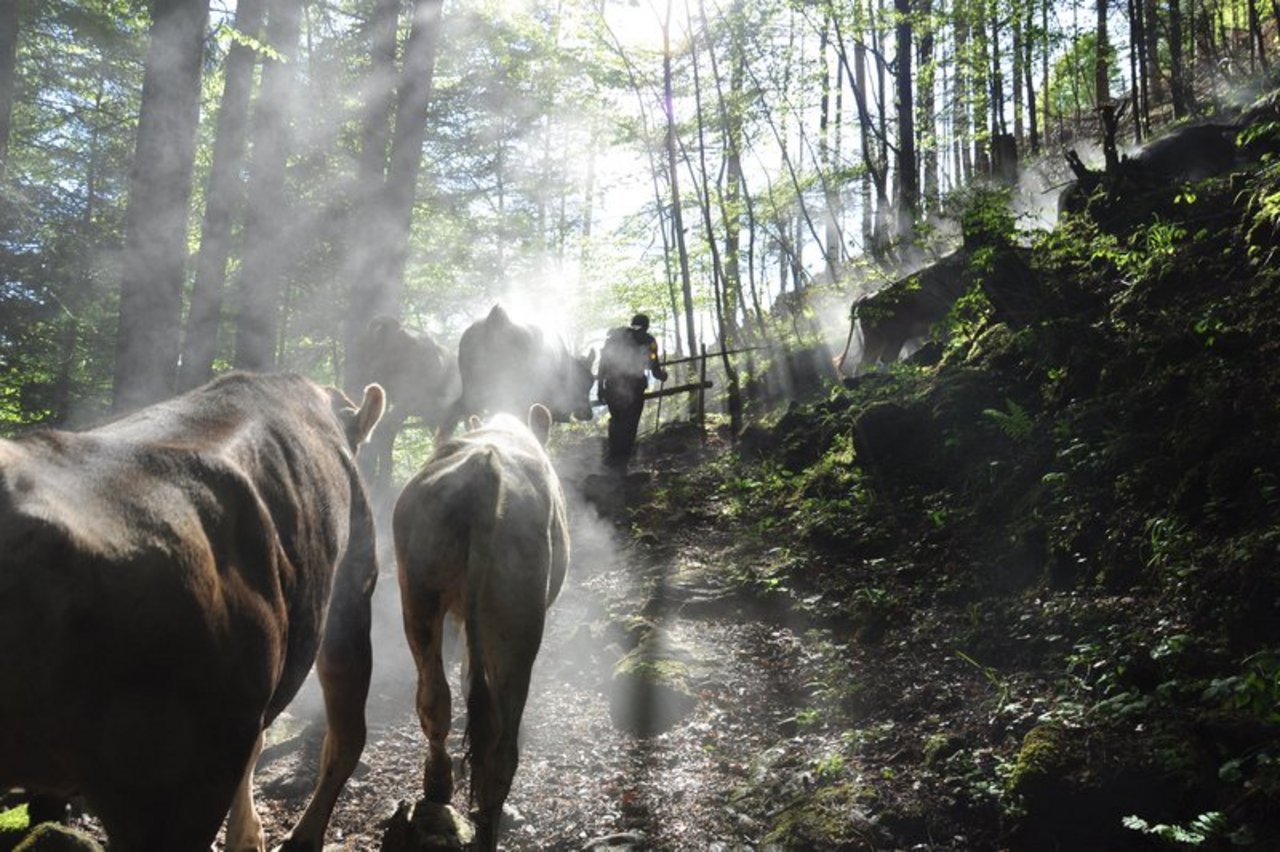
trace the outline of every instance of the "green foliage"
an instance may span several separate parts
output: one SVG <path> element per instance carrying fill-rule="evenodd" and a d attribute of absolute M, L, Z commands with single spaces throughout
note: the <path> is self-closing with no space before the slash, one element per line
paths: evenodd
<path fill-rule="evenodd" d="M 1124 817 L 1122 823 L 1126 827 L 1142 833 L 1152 835 L 1179 845 L 1199 846 L 1211 840 L 1225 836 L 1229 827 L 1227 817 L 1221 812 L 1211 811 L 1200 814 L 1186 826 L 1163 824 L 1152 825 L 1146 820 L 1134 815 Z"/>
<path fill-rule="evenodd" d="M 1243 192 L 1248 213 L 1245 229 L 1245 234 L 1250 260 L 1260 266 L 1269 264 L 1275 255 L 1280 235 L 1280 156 L 1273 152 L 1280 150 L 1280 122 L 1269 122 L 1256 125 L 1241 135 L 1240 145 L 1259 145 L 1268 148 L 1269 152 L 1264 155 L 1261 167 Z"/>
<path fill-rule="evenodd" d="M 976 343 L 988 326 L 994 313 L 994 309 L 985 291 L 979 283 L 975 283 L 953 304 L 941 326 L 945 329 L 946 351 L 948 355 L 967 352 Z"/>
<path fill-rule="evenodd" d="M 1231 710 L 1247 713 L 1262 722 L 1270 724 L 1280 724 L 1280 650 L 1272 649 L 1256 653 L 1245 660 L 1240 674 L 1227 677 L 1214 679 L 1204 691 L 1203 698 Z"/>
<path fill-rule="evenodd" d="M 1179 249 L 1188 236 L 1187 230 L 1180 225 L 1157 218 L 1151 223 L 1136 229 L 1129 239 L 1129 251 L 1116 253 L 1117 265 L 1123 273 L 1135 279 L 1161 275 L 1171 270 Z"/>
<path fill-rule="evenodd" d="M 29 827 L 30 821 L 28 813 L 28 806 L 25 802 L 17 806 L 0 811 L 0 832 L 12 832 L 21 831 Z"/>
<path fill-rule="evenodd" d="M 1020 405 L 1014 399 L 1006 399 L 1006 407 L 1004 411 L 989 408 L 982 411 L 983 415 L 993 421 L 1006 436 L 1018 443 L 1025 443 L 1032 437 L 1035 427 L 1034 418 Z"/>
<path fill-rule="evenodd" d="M 965 246 L 1005 247 L 1015 243 L 1017 236 L 1017 224 L 1012 208 L 1012 188 L 978 185 L 957 193 L 950 203 L 958 203 L 961 209 L 960 218 L 961 231 Z"/>
<path fill-rule="evenodd" d="M 1080 114 L 1093 111 L 1096 106 L 1097 95 L 1094 77 L 1098 56 L 1096 32 L 1086 32 L 1081 34 L 1054 63 L 1051 70 L 1048 97 L 1054 114 Z M 1109 76 L 1109 84 L 1111 92 L 1122 91 L 1124 86 L 1116 56 L 1114 44 L 1108 43 L 1103 52 Z"/>

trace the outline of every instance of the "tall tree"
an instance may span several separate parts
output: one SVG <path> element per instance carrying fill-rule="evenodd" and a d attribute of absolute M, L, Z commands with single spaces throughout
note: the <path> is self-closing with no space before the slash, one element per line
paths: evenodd
<path fill-rule="evenodd" d="M 1131 62 L 1133 82 L 1134 100 L 1133 107 L 1135 127 L 1135 141 L 1141 141 L 1150 125 L 1150 94 L 1148 80 L 1148 65 L 1146 53 L 1145 20 L 1142 0 L 1127 0 L 1129 25 L 1131 40 L 1130 52 L 1133 58 Z"/>
<path fill-rule="evenodd" d="M 233 221 L 243 201 L 244 189 L 241 173 L 245 152 L 249 109 L 257 51 L 247 40 L 259 38 L 265 14 L 265 0 L 238 0 L 235 25 L 239 35 L 233 40 L 225 61 L 224 86 L 217 118 L 199 250 L 178 380 L 179 389 L 191 389 L 212 377 L 220 330 L 228 261 L 231 255 Z"/>
<path fill-rule="evenodd" d="M 1033 48 L 1035 42 L 1034 3 L 1029 0 L 1025 1 L 1026 19 L 1023 42 L 1024 58 L 1023 67 L 1025 79 L 1029 142 L 1033 154 L 1039 153 L 1040 147 L 1039 126 L 1037 116 L 1036 95 L 1034 81 Z"/>
<path fill-rule="evenodd" d="M 261 88 L 254 112 L 254 132 L 250 182 L 252 189 L 246 214 L 244 259 L 239 280 L 234 362 L 238 369 L 267 370 L 275 368 L 279 328 L 286 277 L 294 250 L 291 243 L 295 236 L 286 225 L 289 220 L 285 178 L 291 143 L 292 107 L 296 100 L 296 59 L 301 28 L 301 0 L 269 0 L 266 39 L 275 53 L 264 62 Z"/>
<path fill-rule="evenodd" d="M 919 109 L 918 137 L 921 141 L 923 200 L 927 215 L 936 216 L 939 196 L 938 159 L 938 130 L 935 89 L 938 64 L 935 58 L 936 23 L 934 13 L 933 0 L 920 0 L 921 30 L 919 40 Z"/>
<path fill-rule="evenodd" d="M 1109 84 L 1109 65 L 1110 51 L 1107 20 L 1108 8 L 1108 0 L 1096 0 L 1096 31 L 1094 67 L 1095 102 L 1100 109 L 1111 100 Z"/>
<path fill-rule="evenodd" d="M 663 48 L 663 106 L 666 130 L 664 147 L 666 152 L 672 214 L 672 225 L 679 264 L 681 289 L 684 306 L 687 337 L 690 353 L 696 352 L 697 340 L 688 252 L 685 239 L 677 159 L 677 144 L 672 64 L 673 57 L 670 32 L 672 0 L 667 0 L 665 15 L 661 23 Z"/>
<path fill-rule="evenodd" d="M 5 179 L 15 82 L 19 20 L 18 11 L 18 0 L 0 0 L 0 180 Z"/>
<path fill-rule="evenodd" d="M 354 269 L 358 270 L 351 283 L 349 340 L 360 333 L 371 318 L 380 314 L 400 315 L 405 268 L 409 251 L 409 239 L 441 30 L 443 0 L 415 0 L 409 34 L 405 43 L 402 68 L 398 80 L 386 173 L 379 192 L 365 196 L 367 205 L 359 219 L 363 226 Z M 358 348 L 349 346 L 348 353 L 357 362 L 348 366 L 346 384 L 361 384 L 370 378 Z M 366 142 L 378 137 L 366 134 Z"/>
<path fill-rule="evenodd" d="M 178 358 L 188 210 L 191 194 L 205 31 L 210 0 L 155 0 L 126 218 L 116 355 L 113 408 L 121 412 L 165 398 L 173 392 Z"/>
<path fill-rule="evenodd" d="M 1183 58 L 1184 39 L 1181 0 L 1168 0 L 1168 31 L 1170 86 L 1175 118 L 1181 118 L 1187 115 L 1191 108 L 1190 95 Z"/>
<path fill-rule="evenodd" d="M 897 178 L 898 183 L 897 236 L 912 235 L 919 210 L 919 180 L 916 155 L 914 107 L 914 81 L 912 69 L 913 31 L 911 0 L 895 0 L 897 56 L 896 82 L 898 115 Z"/>

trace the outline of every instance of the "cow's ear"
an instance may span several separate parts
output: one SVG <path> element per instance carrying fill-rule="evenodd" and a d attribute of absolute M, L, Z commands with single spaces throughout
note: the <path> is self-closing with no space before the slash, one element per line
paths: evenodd
<path fill-rule="evenodd" d="M 385 392 L 379 384 L 374 383 L 366 386 L 361 404 L 357 410 L 344 412 L 345 424 L 350 444 L 353 449 L 366 441 L 385 411 Z"/>
<path fill-rule="evenodd" d="M 483 427 L 484 424 L 482 419 L 477 415 L 470 415 L 467 420 L 467 431 L 475 431 Z"/>
<path fill-rule="evenodd" d="M 546 447 L 549 437 L 553 418 L 549 409 L 540 404 L 536 403 L 531 406 L 528 416 L 528 425 L 540 444 Z"/>

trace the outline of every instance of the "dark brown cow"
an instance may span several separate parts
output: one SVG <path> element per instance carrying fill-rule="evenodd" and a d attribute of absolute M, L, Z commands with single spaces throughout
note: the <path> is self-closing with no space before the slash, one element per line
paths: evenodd
<path fill-rule="evenodd" d="M 390 482 L 393 444 L 409 417 L 419 417 L 428 428 L 437 428 L 442 424 L 451 404 L 460 394 L 460 380 L 456 358 L 428 335 L 411 333 L 395 318 L 387 316 L 373 318 L 365 332 L 362 345 L 368 368 L 368 376 L 382 386 L 387 393 L 389 408 L 368 446 L 361 454 L 361 465 L 373 490 Z"/>
<path fill-rule="evenodd" d="M 441 427 L 440 437 L 447 437 L 465 417 L 502 411 L 522 417 L 535 402 L 544 405 L 556 421 L 564 422 L 573 417 L 583 421 L 593 419 L 590 392 L 594 379 L 592 371 L 593 350 L 583 357 L 573 356 L 559 338 L 548 338 L 540 329 L 513 322 L 501 306 L 495 305 L 485 319 L 474 323 L 465 330 L 459 342 L 458 361 L 462 384 L 461 393 Z"/>
<path fill-rule="evenodd" d="M 383 413 L 383 391 L 372 384 L 358 409 L 343 395 L 298 376 L 235 374 L 87 433 L 47 431 L 0 443 L 0 756 L 0 789 L 16 786 L 57 795 L 80 794 L 106 828 L 113 852 L 207 850 L 227 816 L 227 850 L 261 850 L 265 846 L 250 790 L 264 728 L 285 708 L 316 661 L 329 721 L 317 790 L 285 848 L 318 852 L 337 795 L 355 766 L 365 739 L 364 706 L 371 672 L 370 599 L 376 577 L 374 525 L 352 455 Z"/>
<path fill-rule="evenodd" d="M 518 763 L 518 733 L 534 661 L 541 642 L 545 613 L 562 586 L 570 554 L 564 499 L 559 480 L 542 446 L 551 427 L 550 413 L 537 404 L 529 412 L 529 428 L 512 415 L 498 414 L 483 426 L 440 445 L 417 476 L 406 486 L 395 507 L 393 527 L 406 634 L 419 670 L 417 710 L 429 746 L 423 775 L 426 799 L 447 804 L 452 794 L 451 765 L 444 746 L 451 722 L 451 695 L 442 664 L 444 615 L 451 612 L 465 625 L 469 661 L 468 724 L 472 800 L 477 808 L 477 847 L 495 849 L 500 815 Z"/>

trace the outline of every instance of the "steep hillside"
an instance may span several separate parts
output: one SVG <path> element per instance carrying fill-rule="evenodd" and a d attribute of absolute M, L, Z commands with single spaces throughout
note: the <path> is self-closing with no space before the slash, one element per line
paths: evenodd
<path fill-rule="evenodd" d="M 1132 849 L 1182 844 L 1280 849 L 1280 387 L 1280 169 L 1277 124 L 1263 119 L 1246 133 L 1248 162 L 1210 181 L 1106 182 L 1086 209 L 1020 247 L 1012 234 L 986 233 L 964 250 L 965 274 L 977 284 L 947 320 L 945 352 L 933 366 L 900 365 L 852 379 L 819 404 L 795 405 L 708 468 L 659 477 L 659 491 L 741 530 L 743 551 L 784 551 L 772 560 L 744 559 L 747 582 L 767 596 L 788 595 L 797 609 L 845 636 L 848 668 L 831 687 L 817 723 L 844 734 L 843 763 L 813 774 L 810 793 L 774 814 L 772 838 L 789 846 L 874 846 L 875 832 L 962 848 Z M 850 812 L 874 827 L 858 839 L 847 836 Z M 654 530 L 670 518 L 656 511 Z"/>

